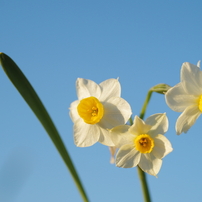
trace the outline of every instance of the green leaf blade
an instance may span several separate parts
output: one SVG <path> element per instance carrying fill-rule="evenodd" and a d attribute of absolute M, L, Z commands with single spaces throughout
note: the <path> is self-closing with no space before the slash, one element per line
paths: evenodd
<path fill-rule="evenodd" d="M 33 88 L 23 73 L 17 65 L 10 57 L 3 53 L 0 53 L 0 63 L 2 66 L 5 73 L 24 99 L 32 110 L 41 123 L 51 139 L 61 156 L 70 172 L 75 183 L 83 199 L 83 201 L 87 202 L 89 201 L 81 182 L 81 181 L 77 173 L 72 161 L 64 144 L 53 122 L 43 104 Z"/>

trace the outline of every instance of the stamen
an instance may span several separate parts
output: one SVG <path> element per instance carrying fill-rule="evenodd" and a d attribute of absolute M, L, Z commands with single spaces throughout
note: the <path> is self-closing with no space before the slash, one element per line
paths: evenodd
<path fill-rule="evenodd" d="M 140 139 L 139 143 L 144 147 L 148 146 L 147 145 L 147 139 L 145 138 L 141 138 L 143 139 Z"/>
<path fill-rule="evenodd" d="M 154 140 L 147 134 L 143 134 L 139 135 L 135 138 L 134 143 L 135 148 L 140 152 L 143 153 L 150 153 L 152 150 L 154 146 Z"/>

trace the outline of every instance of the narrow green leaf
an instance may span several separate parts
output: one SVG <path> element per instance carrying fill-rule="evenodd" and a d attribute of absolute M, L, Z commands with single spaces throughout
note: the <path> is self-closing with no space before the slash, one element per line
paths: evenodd
<path fill-rule="evenodd" d="M 64 144 L 54 124 L 44 106 L 33 88 L 27 79 L 19 68 L 16 64 L 10 57 L 3 53 L 0 53 L 0 63 L 8 77 L 13 84 L 27 103 L 39 120 L 47 132 L 52 141 L 60 154 L 70 172 L 79 191 L 83 200 L 83 201 L 88 202 L 88 199 L 79 177 L 74 166 L 72 161 Z"/>

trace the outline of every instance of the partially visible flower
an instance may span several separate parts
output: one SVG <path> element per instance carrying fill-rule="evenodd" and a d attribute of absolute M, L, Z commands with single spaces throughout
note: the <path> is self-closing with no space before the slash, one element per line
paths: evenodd
<path fill-rule="evenodd" d="M 167 92 L 165 97 L 167 105 L 173 110 L 177 112 L 182 112 L 182 113 L 177 120 L 175 128 L 178 135 L 182 133 L 186 133 L 195 122 L 202 112 L 202 71 L 200 71 L 200 63 L 197 64 L 197 66 L 186 62 L 182 64 L 181 71 L 181 82 L 176 85 L 170 89 Z"/>
<path fill-rule="evenodd" d="M 120 148 L 116 155 L 115 163 L 116 161 L 116 166 L 125 168 L 129 168 L 134 167 L 138 165 L 143 171 L 151 175 L 157 176 L 162 164 L 162 158 L 164 157 L 173 150 L 170 142 L 164 135 L 168 128 L 168 120 L 165 114 L 155 114 L 147 118 L 145 122 L 137 116 L 134 118 L 134 122 L 132 126 L 124 125 L 118 126 L 112 129 L 111 128 L 111 133 L 112 139 L 116 147 Z"/>
<path fill-rule="evenodd" d="M 108 146 L 114 146 L 114 145 L 110 137 L 108 129 L 110 129 L 118 125 L 126 123 L 132 114 L 130 105 L 122 98 L 120 98 L 121 91 L 120 82 L 116 79 L 109 79 L 99 84 L 99 85 L 92 81 L 86 79 L 78 78 L 76 82 L 76 86 L 78 99 L 71 104 L 70 109 L 70 116 L 74 124 L 74 140 L 76 145 L 80 147 L 85 147 L 90 146 L 98 142 Z"/>

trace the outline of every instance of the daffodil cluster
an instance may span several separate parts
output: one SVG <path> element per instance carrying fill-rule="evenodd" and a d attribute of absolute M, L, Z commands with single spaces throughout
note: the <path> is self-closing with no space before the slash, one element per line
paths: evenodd
<path fill-rule="evenodd" d="M 109 79 L 97 85 L 94 81 L 78 78 L 76 82 L 76 87 L 78 99 L 70 104 L 70 116 L 74 124 L 73 131 L 74 129 L 74 141 L 77 146 L 82 147 L 90 146 L 98 142 L 110 147 L 111 151 L 115 152 L 115 148 L 119 149 L 116 155 L 115 162 L 116 166 L 126 168 L 134 167 L 138 165 L 144 172 L 156 176 L 160 169 L 162 164 L 162 158 L 172 151 L 172 147 L 170 142 L 164 135 L 168 128 L 168 120 L 165 113 L 163 114 L 155 114 L 149 117 L 145 122 L 135 115 L 134 122 L 132 126 L 127 125 L 127 122 L 132 114 L 131 108 L 127 101 L 120 97 L 121 95 L 121 87 L 118 79 Z"/>

